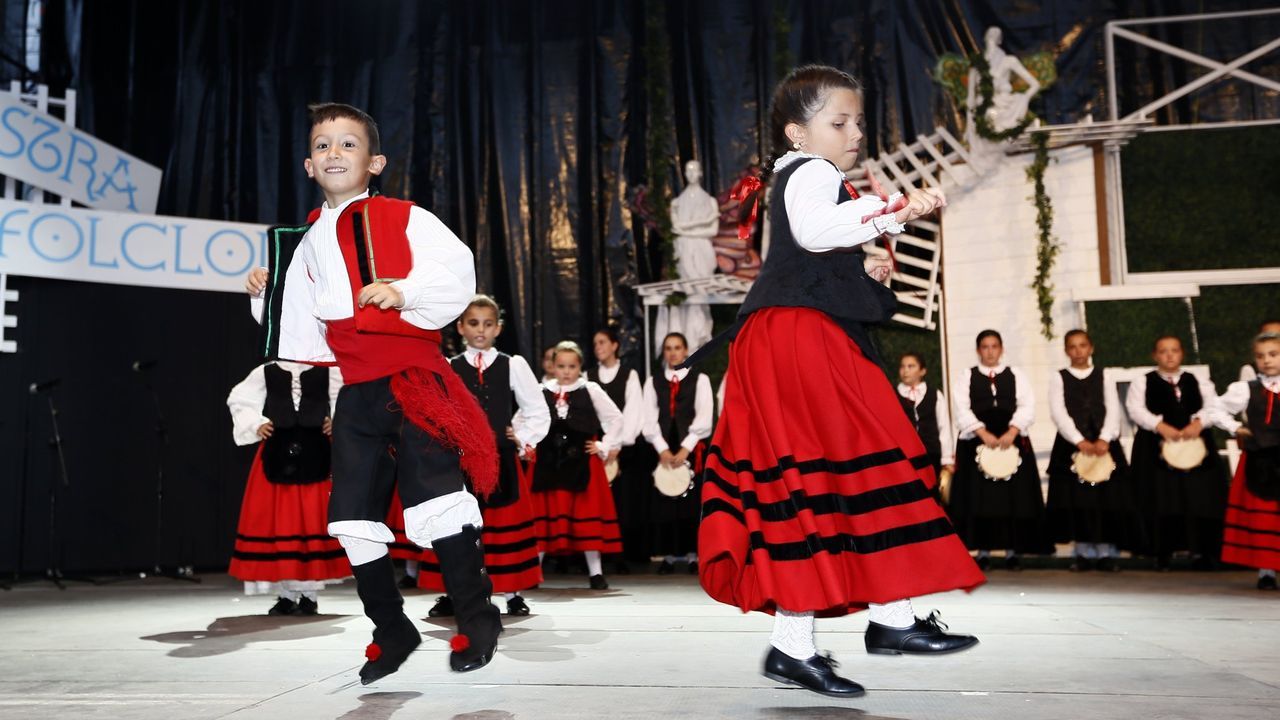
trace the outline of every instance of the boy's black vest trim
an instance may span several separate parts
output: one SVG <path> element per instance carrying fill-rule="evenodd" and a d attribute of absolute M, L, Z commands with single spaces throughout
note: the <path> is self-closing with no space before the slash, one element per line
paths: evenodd
<path fill-rule="evenodd" d="M 661 371 L 653 375 L 651 379 L 657 397 L 658 405 L 659 426 L 666 441 L 672 452 L 676 452 L 681 446 L 696 416 L 696 400 L 698 380 L 704 373 L 692 368 L 680 383 L 676 397 L 676 414 L 672 415 L 670 409 L 670 383 Z"/>
<path fill-rule="evenodd" d="M 496 438 L 499 451 L 505 453 L 515 448 L 515 443 L 507 437 L 506 428 L 510 425 L 514 412 L 514 400 L 510 385 L 510 356 L 499 352 L 490 366 L 484 369 L 483 374 L 484 383 L 480 383 L 480 374 L 475 366 L 469 363 L 465 354 L 457 356 L 450 361 L 452 367 L 476 398 L 487 417 Z"/>
<path fill-rule="evenodd" d="M 925 447 L 927 454 L 933 458 L 941 458 L 941 444 L 939 434 L 937 411 L 938 389 L 930 384 L 918 406 L 909 398 L 899 394 L 900 401 L 908 417 L 912 422 Z"/>
<path fill-rule="evenodd" d="M 1162 421 L 1180 430 L 1190 424 L 1194 414 L 1203 408 L 1203 400 L 1197 380 L 1191 373 L 1183 372 L 1177 384 L 1181 396 L 1180 400 L 1173 386 L 1156 371 L 1151 371 L 1146 376 L 1147 381 L 1145 399 L 1146 408 L 1154 414 L 1162 417 Z"/>
<path fill-rule="evenodd" d="M 1011 367 L 1007 367 L 993 378 L 996 392 L 993 396 L 991 389 L 993 380 L 977 366 L 971 368 L 969 389 L 970 407 L 977 418 L 984 423 L 986 430 L 998 436 L 1007 431 L 1017 406 L 1017 390 L 1016 379 Z"/>
<path fill-rule="evenodd" d="M 1064 403 L 1068 413 L 1079 432 L 1089 441 L 1099 440 L 1105 421 L 1106 415 L 1103 372 L 1097 367 L 1087 378 L 1079 379 L 1065 368 L 1059 371 L 1063 383 Z"/>

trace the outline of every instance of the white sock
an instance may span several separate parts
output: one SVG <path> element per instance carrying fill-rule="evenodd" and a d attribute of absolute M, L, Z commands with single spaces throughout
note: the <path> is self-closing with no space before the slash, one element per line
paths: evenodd
<path fill-rule="evenodd" d="M 506 601 L 510 601 L 518 596 L 518 594 L 509 592 L 503 594 Z"/>
<path fill-rule="evenodd" d="M 301 594 L 307 598 L 314 602 L 318 602 L 318 591 L 305 591 Z"/>
<path fill-rule="evenodd" d="M 281 588 L 277 596 L 282 599 L 286 599 L 296 603 L 300 596 L 299 592 L 292 590 Z"/>
<path fill-rule="evenodd" d="M 814 638 L 814 612 L 801 612 L 795 613 L 778 608 L 775 615 L 775 622 L 771 637 L 772 646 L 787 655 L 798 660 L 807 660 L 817 654 Z"/>
<path fill-rule="evenodd" d="M 539 562 L 541 563 L 544 559 L 545 555 L 545 551 L 540 551 L 538 552 Z"/>
<path fill-rule="evenodd" d="M 693 563 L 698 561 L 698 554 L 695 552 L 689 552 L 686 557 L 686 561 L 689 563 Z"/>
<path fill-rule="evenodd" d="M 1017 556 L 1016 552 L 1012 549 L 1008 549 L 1010 550 L 1006 550 L 1006 559 L 1013 558 Z"/>
<path fill-rule="evenodd" d="M 389 553 L 388 549 L 386 544 L 352 536 L 340 535 L 338 540 L 346 552 L 349 561 L 352 566 L 361 565 L 377 560 Z"/>
<path fill-rule="evenodd" d="M 1118 554 L 1118 550 L 1115 544 L 1109 543 L 1100 543 L 1095 545 L 1098 549 L 1098 558 L 1115 558 Z"/>
<path fill-rule="evenodd" d="M 990 550 L 978 550 L 975 556 L 975 559 L 985 559 L 990 557 Z"/>
<path fill-rule="evenodd" d="M 1096 559 L 1099 555 L 1100 544 L 1077 542 L 1075 545 L 1075 555 L 1078 557 L 1091 560 Z"/>
<path fill-rule="evenodd" d="M 898 629 L 905 629 L 913 626 L 916 620 L 910 599 L 903 599 L 882 605 L 873 603 L 869 604 L 868 613 L 869 621 L 880 625 Z"/>
<path fill-rule="evenodd" d="M 1260 578 L 1265 577 L 1269 577 L 1276 578 L 1276 569 L 1260 569 L 1258 573 Z"/>
<path fill-rule="evenodd" d="M 680 560 L 674 555 L 668 555 L 663 558 L 663 562 L 670 564 L 674 564 Z"/>
<path fill-rule="evenodd" d="M 603 575 L 601 553 L 598 551 L 585 551 L 584 554 L 589 576 Z"/>
<path fill-rule="evenodd" d="M 418 575 L 419 565 L 419 561 L 415 560 L 405 560 L 405 571 L 407 576 L 416 578 Z"/>

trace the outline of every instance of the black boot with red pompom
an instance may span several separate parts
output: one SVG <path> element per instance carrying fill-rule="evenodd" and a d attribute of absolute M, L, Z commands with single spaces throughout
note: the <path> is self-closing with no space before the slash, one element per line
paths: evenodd
<path fill-rule="evenodd" d="M 491 603 L 492 584 L 483 565 L 483 553 L 479 529 L 467 524 L 458 534 L 433 541 L 433 547 L 439 560 L 448 596 L 452 599 L 459 633 L 451 639 L 450 667 L 457 672 L 468 672 L 482 668 L 491 661 L 496 651 L 498 637 L 502 629 L 499 609 Z"/>
<path fill-rule="evenodd" d="M 366 662 L 360 671 L 361 684 L 368 685 L 397 671 L 421 642 L 421 636 L 412 622 L 403 612 L 403 600 L 396 584 L 394 568 L 388 555 L 371 562 L 353 566 L 353 573 L 357 582 L 357 590 L 367 616 L 374 622 L 373 641 L 365 649 Z"/>

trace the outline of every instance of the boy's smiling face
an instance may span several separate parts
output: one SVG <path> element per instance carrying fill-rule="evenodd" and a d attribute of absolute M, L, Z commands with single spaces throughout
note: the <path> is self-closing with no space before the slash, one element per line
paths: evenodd
<path fill-rule="evenodd" d="M 381 173 L 386 164 L 385 156 L 372 154 L 366 129 L 363 124 L 353 119 L 341 117 L 315 124 L 311 130 L 309 157 L 303 162 L 308 175 L 315 180 L 324 193 L 329 207 L 334 207 L 366 191 L 371 177 Z"/>

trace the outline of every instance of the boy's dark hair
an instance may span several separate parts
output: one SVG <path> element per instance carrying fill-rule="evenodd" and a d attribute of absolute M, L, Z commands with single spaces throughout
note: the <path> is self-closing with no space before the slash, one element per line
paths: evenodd
<path fill-rule="evenodd" d="M 924 357 L 922 353 L 915 351 L 907 351 L 909 352 L 902 353 L 899 358 L 899 364 L 908 357 L 914 358 L 919 366 L 923 370 L 927 370 L 927 365 Z"/>
<path fill-rule="evenodd" d="M 993 329 L 986 329 L 979 333 L 976 340 L 976 345 L 980 347 L 983 340 L 989 337 L 994 337 L 1003 347 L 1003 340 L 1001 334 L 997 331 Z"/>
<path fill-rule="evenodd" d="M 459 322 L 464 317 L 469 310 L 474 307 L 480 307 L 489 309 L 493 311 L 499 323 L 503 324 L 503 314 L 501 308 L 494 298 L 486 294 L 476 294 L 470 301 L 460 317 Z"/>
<path fill-rule="evenodd" d="M 1185 346 L 1182 340 L 1182 338 L 1174 334 L 1164 334 L 1159 336 L 1158 336 L 1152 344 L 1153 352 L 1157 349 L 1160 343 L 1165 340 L 1174 340 L 1178 342 L 1179 348 L 1185 351 Z"/>
<path fill-rule="evenodd" d="M 342 118 L 352 120 L 359 123 L 364 127 L 369 144 L 370 155 L 380 155 L 380 138 L 376 122 L 365 112 L 353 106 L 341 103 L 326 102 L 310 104 L 308 108 L 310 127 L 314 128 L 318 124 Z"/>

